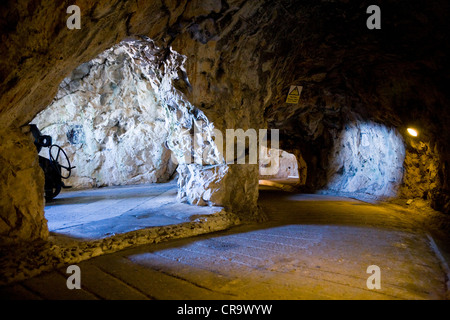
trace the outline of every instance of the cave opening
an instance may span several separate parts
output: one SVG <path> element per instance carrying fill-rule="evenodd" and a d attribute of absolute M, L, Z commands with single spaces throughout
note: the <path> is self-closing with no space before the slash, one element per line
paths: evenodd
<path fill-rule="evenodd" d="M 177 169 L 180 161 L 191 165 L 191 153 L 195 153 L 191 133 L 200 111 L 182 105 L 184 97 L 175 87 L 174 83 L 188 82 L 187 78 L 181 80 L 178 75 L 183 72 L 184 59 L 176 51 L 169 54 L 156 46 L 151 39 L 124 41 L 105 51 L 90 61 L 82 64 L 63 80 L 53 101 L 31 121 L 44 137 L 50 136 L 53 144 L 48 148 L 39 148 L 40 159 L 60 159 L 62 190 L 47 189 L 47 177 L 53 173 L 46 172 L 46 194 L 45 215 L 50 233 L 85 240 L 99 239 L 142 229 L 189 222 L 199 216 L 221 212 L 221 207 L 202 207 L 195 209 L 179 201 L 182 187 L 178 181 L 179 175 Z M 199 123 L 204 137 L 211 125 L 204 116 Z M 178 100 L 173 101 L 174 92 L 179 93 Z"/>

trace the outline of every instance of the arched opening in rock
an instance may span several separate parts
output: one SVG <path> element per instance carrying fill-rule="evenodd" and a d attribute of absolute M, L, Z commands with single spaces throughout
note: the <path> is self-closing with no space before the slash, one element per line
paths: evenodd
<path fill-rule="evenodd" d="M 277 149 L 279 157 L 278 170 L 270 175 L 261 175 L 263 166 L 260 167 L 260 184 L 275 186 L 280 183 L 296 187 L 298 191 L 338 195 L 369 201 L 395 198 L 399 196 L 404 174 L 404 166 L 406 151 L 406 147 L 404 139 L 397 129 L 370 121 L 356 121 L 352 123 L 346 123 L 341 130 L 334 130 L 324 126 L 321 133 L 331 138 L 330 142 L 321 146 L 319 153 L 322 157 L 320 161 L 316 157 L 309 154 L 307 149 L 300 149 L 301 143 L 296 144 L 295 154 Z M 318 134 L 314 140 L 322 141 L 323 137 Z M 308 177 L 308 165 L 314 169 L 309 172 L 312 177 Z M 302 150 L 309 162 L 305 161 L 302 155 Z M 300 138 L 304 141 L 311 137 Z"/>
<path fill-rule="evenodd" d="M 259 164 L 259 187 L 264 186 L 277 187 L 283 189 L 284 185 L 287 186 L 301 187 L 305 185 L 307 169 L 306 164 L 299 153 L 299 160 L 295 154 L 294 154 L 278 149 L 274 149 L 261 146 Z M 278 158 L 277 169 L 272 171 L 272 170 L 268 172 L 267 168 L 271 165 L 270 157 L 273 157 L 274 153 Z"/>
<path fill-rule="evenodd" d="M 76 189 L 81 189 L 147 183 L 166 182 L 172 179 L 177 166 L 172 160 L 172 152 L 164 146 L 169 136 L 168 112 L 175 112 L 165 110 L 142 69 L 131 59 L 124 45 L 117 45 L 77 68 L 61 83 L 58 93 L 52 103 L 32 120 L 43 134 L 52 136 L 54 144 L 61 146 L 66 152 L 71 163 L 76 167 L 65 183 Z M 40 155 L 49 158 L 48 149 L 42 149 Z"/>
<path fill-rule="evenodd" d="M 264 158 L 260 160 L 260 179 L 281 179 L 285 180 L 289 179 L 293 179 L 300 183 L 303 176 L 301 172 L 303 168 L 299 168 L 296 156 L 294 154 L 287 152 L 283 150 L 276 150 L 276 152 L 279 157 L 278 170 L 271 174 L 266 174 L 263 169 L 268 166 Z M 268 154 L 269 156 L 275 151 L 262 146 L 262 147 L 262 154 Z"/>
<path fill-rule="evenodd" d="M 61 153 L 53 148 L 42 148 L 40 158 L 53 159 L 57 151 L 62 165 L 65 165 L 65 154 L 73 167 L 69 176 L 67 169 L 62 169 L 61 179 L 44 170 L 46 176 L 46 201 L 45 214 L 50 232 L 85 239 L 94 239 L 150 227 L 170 225 L 188 222 L 199 216 L 213 214 L 221 211 L 221 207 L 210 207 L 215 204 L 210 200 L 212 192 L 195 173 L 204 165 L 195 161 L 195 153 L 201 152 L 203 160 L 209 160 L 212 164 L 226 167 L 215 152 L 211 135 L 214 127 L 200 111 L 191 105 L 177 86 L 187 89 L 190 85 L 184 70 L 185 57 L 169 49 L 164 50 L 156 46 L 151 39 L 125 40 L 91 60 L 79 66 L 62 82 L 52 103 L 31 121 L 42 133 L 52 137 L 52 143 L 62 148 Z M 63 193 L 59 194 L 47 186 L 51 178 L 62 181 Z M 178 200 L 211 206 L 194 209 Z M 191 134 L 196 128 L 201 130 L 202 138 L 200 142 Z M 209 175 L 210 181 L 221 178 L 217 171 Z M 193 196 L 188 193 L 194 190 L 197 194 Z M 198 184 L 193 188 L 193 180 Z"/>

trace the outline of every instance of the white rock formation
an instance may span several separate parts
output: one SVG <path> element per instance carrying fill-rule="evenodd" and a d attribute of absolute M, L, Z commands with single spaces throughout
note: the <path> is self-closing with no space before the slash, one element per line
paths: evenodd
<path fill-rule="evenodd" d="M 154 90 L 158 98 L 158 103 L 166 110 L 167 145 L 173 153 L 173 161 L 178 164 L 177 170 L 179 174 L 178 181 L 179 190 L 178 195 L 182 201 L 198 205 L 229 205 L 228 198 L 233 189 L 224 187 L 224 178 L 228 171 L 228 167 L 225 162 L 214 141 L 214 126 L 201 111 L 196 108 L 186 99 L 184 94 L 177 88 L 189 89 L 190 85 L 184 67 L 186 57 L 171 50 L 167 51 L 156 47 L 151 40 L 147 39 L 142 41 L 125 42 L 124 45 L 135 63 L 140 66 L 143 73 L 149 81 L 150 85 Z"/>
<path fill-rule="evenodd" d="M 83 64 L 64 80 L 54 101 L 32 121 L 41 129 L 42 133 L 53 136 L 53 142 L 61 146 L 67 153 L 71 162 L 76 168 L 67 183 L 77 188 L 157 182 L 167 181 L 172 175 L 176 166 L 171 162 L 170 151 L 163 146 L 169 134 L 166 124 L 168 114 L 158 101 L 157 95 L 139 66 L 135 64 L 128 54 L 126 46 L 118 45 L 99 55 L 96 59 Z M 48 158 L 48 149 L 44 148 L 40 154 Z"/>
<path fill-rule="evenodd" d="M 261 167 L 268 162 L 264 157 L 260 161 L 260 177 L 264 179 L 278 179 L 299 178 L 298 162 L 295 155 L 287 152 L 283 150 L 278 150 L 279 160 L 277 173 L 272 175 L 264 175 Z M 262 150 L 262 154 L 266 155 L 267 154 L 271 155 L 272 149 L 267 148 L 263 146 L 259 146 Z"/>
<path fill-rule="evenodd" d="M 80 188 L 168 181 L 178 164 L 178 183 L 180 200 L 199 205 L 223 205 L 233 202 L 229 194 L 233 191 L 224 187 L 223 180 L 229 169 L 213 140 L 214 126 L 201 111 L 195 108 L 176 87 L 187 89 L 190 85 L 184 69 L 185 57 L 169 49 L 157 48 L 150 39 L 125 41 L 102 53 L 97 58 L 78 67 L 61 85 L 58 93 L 52 104 L 32 121 L 43 133 L 53 136 L 53 142 L 61 146 L 67 153 L 71 162 L 76 168 L 67 184 Z M 48 151 L 45 147 L 40 154 L 48 158 Z"/>
<path fill-rule="evenodd" d="M 340 193 L 351 193 L 357 197 L 365 196 L 379 198 L 395 196 L 402 182 L 403 174 L 403 164 L 405 157 L 405 148 L 403 139 L 396 129 L 387 127 L 373 122 L 359 122 L 347 125 L 335 142 L 334 148 L 329 159 L 328 169 L 328 190 Z"/>

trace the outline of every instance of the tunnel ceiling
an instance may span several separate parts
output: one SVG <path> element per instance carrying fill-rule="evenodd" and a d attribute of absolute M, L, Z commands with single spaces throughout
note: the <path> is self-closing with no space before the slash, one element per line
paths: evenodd
<path fill-rule="evenodd" d="M 65 24 L 66 15 L 50 15 L 49 12 L 65 12 L 63 4 L 33 1 L 25 5 L 2 4 L 1 87 L 1 105 L 0 124 L 24 125 L 49 104 L 63 78 L 76 67 L 126 37 L 145 34 L 164 46 L 171 46 L 188 57 L 187 65 L 190 87 L 180 81 L 180 89 L 186 93 L 193 104 L 207 113 L 208 117 L 220 128 L 269 126 L 280 129 L 285 149 L 295 148 L 299 141 L 307 143 L 324 132 L 311 135 L 310 127 L 320 120 L 325 127 L 339 128 L 356 117 L 398 126 L 416 122 L 431 136 L 438 137 L 449 119 L 448 112 L 442 112 L 448 101 L 445 85 L 448 81 L 448 35 L 443 32 L 449 24 L 445 14 L 448 3 L 440 0 L 431 4 L 424 1 L 379 1 L 383 13 L 381 30 L 369 30 L 365 27 L 367 16 L 366 9 L 371 3 L 364 1 L 357 3 L 346 1 L 180 1 L 109 2 L 103 1 L 82 4 L 83 26 L 80 30 L 70 31 L 60 26 Z M 284 102 L 291 84 L 303 85 L 304 89 L 299 105 L 289 105 Z"/>
<path fill-rule="evenodd" d="M 273 127 L 285 128 L 286 132 L 293 133 L 291 129 L 304 112 L 323 112 L 328 120 L 338 126 L 335 116 L 341 112 L 353 111 L 362 117 L 397 125 L 411 117 L 429 116 L 430 120 L 440 122 L 432 107 L 442 106 L 446 98 L 443 94 L 447 77 L 448 35 L 443 32 L 448 25 L 445 13 L 450 5 L 441 0 L 431 4 L 424 1 L 379 1 L 382 11 L 382 29 L 370 31 L 365 27 L 369 2 L 351 3 L 347 1 L 214 1 L 177 1 L 111 2 L 103 1 L 82 4 L 83 28 L 70 32 L 59 25 L 65 23 L 66 15 L 50 15 L 66 5 L 49 2 L 30 1 L 17 6 L 12 1 L 2 4 L 1 86 L 1 123 L 22 125 L 48 105 L 63 77 L 80 64 L 87 61 L 127 36 L 147 35 L 166 46 L 172 45 L 179 52 L 188 56 L 188 75 L 192 85 L 191 100 L 199 108 L 223 115 L 223 107 L 217 97 L 225 98 L 225 111 L 233 113 L 242 108 L 240 123 L 254 125 L 255 119 L 245 119 L 256 110 Z M 293 106 L 284 103 L 290 84 L 304 85 L 301 102 Z"/>

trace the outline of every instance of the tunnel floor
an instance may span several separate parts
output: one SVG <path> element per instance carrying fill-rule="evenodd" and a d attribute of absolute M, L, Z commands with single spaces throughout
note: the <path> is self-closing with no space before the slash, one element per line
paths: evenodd
<path fill-rule="evenodd" d="M 193 216 L 212 214 L 218 212 L 223 208 L 215 207 L 195 207 L 177 201 L 177 189 L 176 180 L 168 183 L 112 187 L 74 191 L 65 191 L 52 201 L 45 205 L 45 215 L 48 222 L 49 231 L 56 234 L 83 240 L 95 240 L 145 228 L 177 224 L 190 221 Z"/>
<path fill-rule="evenodd" d="M 67 275 L 63 269 L 44 274 L 7 287 L 0 288 L 0 295 L 11 298 L 44 299 L 264 299 L 272 300 L 325 299 L 448 299 L 446 265 L 431 237 L 404 212 L 355 200 L 330 196 L 295 194 L 272 190 L 268 187 L 261 187 L 259 204 L 271 219 L 263 224 L 242 225 L 217 233 L 156 244 L 142 246 L 94 258 L 78 264 L 81 270 L 81 290 L 68 290 L 66 286 Z M 380 269 L 380 289 L 369 289 L 367 267 L 376 264 Z"/>

